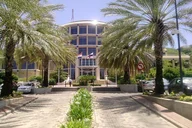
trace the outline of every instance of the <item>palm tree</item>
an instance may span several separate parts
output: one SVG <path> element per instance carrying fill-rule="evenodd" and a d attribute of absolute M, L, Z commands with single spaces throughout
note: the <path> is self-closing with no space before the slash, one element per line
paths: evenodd
<path fill-rule="evenodd" d="M 46 5 L 45 7 L 43 1 L 39 2 L 39 0 L 19 0 L 15 1 L 11 0 L 0 0 L 0 33 L 1 37 L 0 40 L 1 45 L 5 51 L 5 75 L 4 86 L 3 86 L 1 95 L 3 96 L 7 96 L 12 93 L 12 66 L 14 58 L 13 56 L 15 51 L 15 47 L 21 46 L 26 43 L 34 44 L 38 44 L 43 46 L 46 47 L 50 47 L 54 44 L 50 44 L 50 43 L 45 41 L 44 35 L 39 32 L 35 30 L 34 25 L 40 22 L 45 22 L 47 21 L 46 17 L 52 17 L 49 12 L 60 9 L 64 6 L 60 5 Z"/>
<path fill-rule="evenodd" d="M 75 48 L 71 45 L 68 44 L 71 38 L 65 28 L 62 27 L 54 24 L 50 22 L 42 22 L 44 23 L 39 23 L 35 25 L 36 30 L 41 33 L 44 34 L 45 41 L 49 44 L 55 44 L 50 46 L 52 47 L 45 47 L 41 45 L 35 44 L 36 45 L 27 44 L 23 47 L 25 48 L 20 47 L 16 49 L 15 55 L 19 63 L 19 61 L 22 55 L 28 56 L 31 59 L 29 60 L 35 61 L 42 60 L 43 72 L 43 86 L 47 87 L 48 85 L 48 66 L 49 60 L 51 60 L 58 66 L 65 64 L 69 63 L 67 62 L 74 63 L 75 58 L 76 56 L 76 52 Z M 24 52 L 23 50 L 24 48 Z"/>
<path fill-rule="evenodd" d="M 116 0 L 116 2 L 109 3 L 107 7 L 101 10 L 106 15 L 115 15 L 120 16 L 120 18 L 110 23 L 118 26 L 122 26 L 118 28 L 129 28 L 121 32 L 123 39 L 128 38 L 129 42 L 129 46 L 137 50 L 141 48 L 150 48 L 154 47 L 155 58 L 156 64 L 156 81 L 155 94 L 162 94 L 164 91 L 162 76 L 162 70 L 163 66 L 162 63 L 163 47 L 162 49 L 163 44 L 169 43 L 172 45 L 175 43 L 170 32 L 176 29 L 174 0 Z M 179 18 L 180 22 L 179 23 L 185 30 L 190 31 L 192 30 L 191 27 L 192 23 L 190 17 L 192 13 L 190 5 L 192 4 L 192 0 L 180 0 L 176 3 L 179 10 Z M 185 38 L 180 34 L 182 40 L 185 41 Z M 129 29 L 132 25 L 136 29 Z M 116 24 L 117 21 L 120 24 Z M 120 40 L 121 38 L 116 37 Z"/>

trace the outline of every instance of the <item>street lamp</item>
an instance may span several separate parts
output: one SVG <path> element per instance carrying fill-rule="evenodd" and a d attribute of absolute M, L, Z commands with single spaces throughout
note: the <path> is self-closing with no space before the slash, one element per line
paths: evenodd
<path fill-rule="evenodd" d="M 182 65 L 181 54 L 180 41 L 179 28 L 178 19 L 177 6 L 177 1 L 175 0 L 174 3 L 175 1 L 175 6 L 176 20 L 176 28 L 178 32 L 177 35 L 178 45 L 179 59 L 179 63 L 180 75 L 182 90 L 183 91 L 184 91 L 183 88 L 183 83 L 182 70 Z"/>

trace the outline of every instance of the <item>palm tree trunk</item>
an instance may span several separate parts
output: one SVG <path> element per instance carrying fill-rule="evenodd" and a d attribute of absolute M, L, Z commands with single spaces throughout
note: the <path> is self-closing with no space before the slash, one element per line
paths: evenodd
<path fill-rule="evenodd" d="M 127 66 L 125 66 L 124 73 L 124 82 L 128 84 L 131 84 L 130 78 L 130 74 L 129 67 Z"/>
<path fill-rule="evenodd" d="M 44 77 L 43 81 L 43 85 L 44 87 L 48 87 L 48 64 L 49 60 L 48 57 L 44 57 L 46 58 L 43 60 L 43 73 L 44 71 L 43 79 Z"/>
<path fill-rule="evenodd" d="M 1 96 L 10 96 L 8 95 L 12 94 L 12 73 L 13 65 L 14 57 L 13 57 L 15 49 L 15 44 L 12 39 L 10 42 L 9 41 L 7 45 L 6 43 L 5 54 L 5 75 L 4 84 L 2 88 Z"/>
<path fill-rule="evenodd" d="M 156 66 L 156 72 L 155 87 L 155 93 L 158 94 L 163 94 L 164 92 L 163 79 L 162 81 L 163 76 L 163 72 L 162 71 L 163 67 L 162 54 L 163 52 L 162 47 L 162 43 L 161 41 L 157 41 L 157 43 L 155 43 L 155 50 Z"/>

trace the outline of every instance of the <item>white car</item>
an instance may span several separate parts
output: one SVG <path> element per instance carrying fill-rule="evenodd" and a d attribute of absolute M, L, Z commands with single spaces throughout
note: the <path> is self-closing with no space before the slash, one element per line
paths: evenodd
<path fill-rule="evenodd" d="M 35 90 L 33 89 L 38 87 L 32 82 L 22 82 L 24 83 L 20 83 L 18 88 L 17 91 L 25 93 L 32 93 L 32 92 Z"/>
<path fill-rule="evenodd" d="M 155 85 L 155 81 L 153 80 L 149 81 L 145 81 L 143 84 L 143 90 L 150 91 L 154 91 Z"/>

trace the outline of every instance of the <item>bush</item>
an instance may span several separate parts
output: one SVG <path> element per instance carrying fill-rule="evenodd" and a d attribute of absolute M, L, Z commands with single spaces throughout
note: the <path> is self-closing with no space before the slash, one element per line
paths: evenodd
<path fill-rule="evenodd" d="M 57 84 L 58 80 L 58 72 L 54 72 L 50 74 L 50 78 L 55 80 Z M 67 73 L 62 71 L 60 73 L 60 82 L 63 82 L 67 77 Z"/>
<path fill-rule="evenodd" d="M 144 74 L 137 74 L 135 78 L 136 79 L 140 80 L 144 80 L 146 78 Z"/>
<path fill-rule="evenodd" d="M 36 81 L 40 83 L 42 82 L 42 76 L 31 76 L 29 79 L 29 81 Z"/>
<path fill-rule="evenodd" d="M 22 97 L 23 92 L 22 94 L 22 92 L 14 91 L 13 92 L 13 97 Z"/>
<path fill-rule="evenodd" d="M 192 77 L 192 71 L 185 71 L 184 73 L 184 77 Z"/>
<path fill-rule="evenodd" d="M 55 79 L 49 79 L 49 85 L 56 85 L 56 83 Z"/>
<path fill-rule="evenodd" d="M 96 77 L 94 76 L 86 75 L 82 75 L 84 76 L 80 76 L 78 80 L 79 84 L 83 86 L 87 86 L 89 82 L 93 83 L 96 79 Z"/>
<path fill-rule="evenodd" d="M 62 124 L 60 128 L 89 128 L 91 127 L 92 117 L 93 110 L 92 109 L 92 97 L 90 93 L 85 89 L 81 88 L 83 89 L 79 89 L 77 94 L 74 96 L 73 101 L 70 106 L 70 110 L 68 114 L 68 123 L 67 121 L 66 126 Z"/>
<path fill-rule="evenodd" d="M 163 73 L 164 78 L 170 81 L 175 78 L 178 77 L 179 77 L 179 73 L 180 75 L 179 70 L 178 68 L 166 68 Z"/>
<path fill-rule="evenodd" d="M 79 86 L 79 83 L 73 83 L 73 86 Z"/>
<path fill-rule="evenodd" d="M 5 77 L 5 72 L 0 72 L 0 83 L 1 85 L 4 81 Z M 14 74 L 12 74 L 12 80 L 15 82 L 19 81 L 18 80 L 18 76 Z"/>

